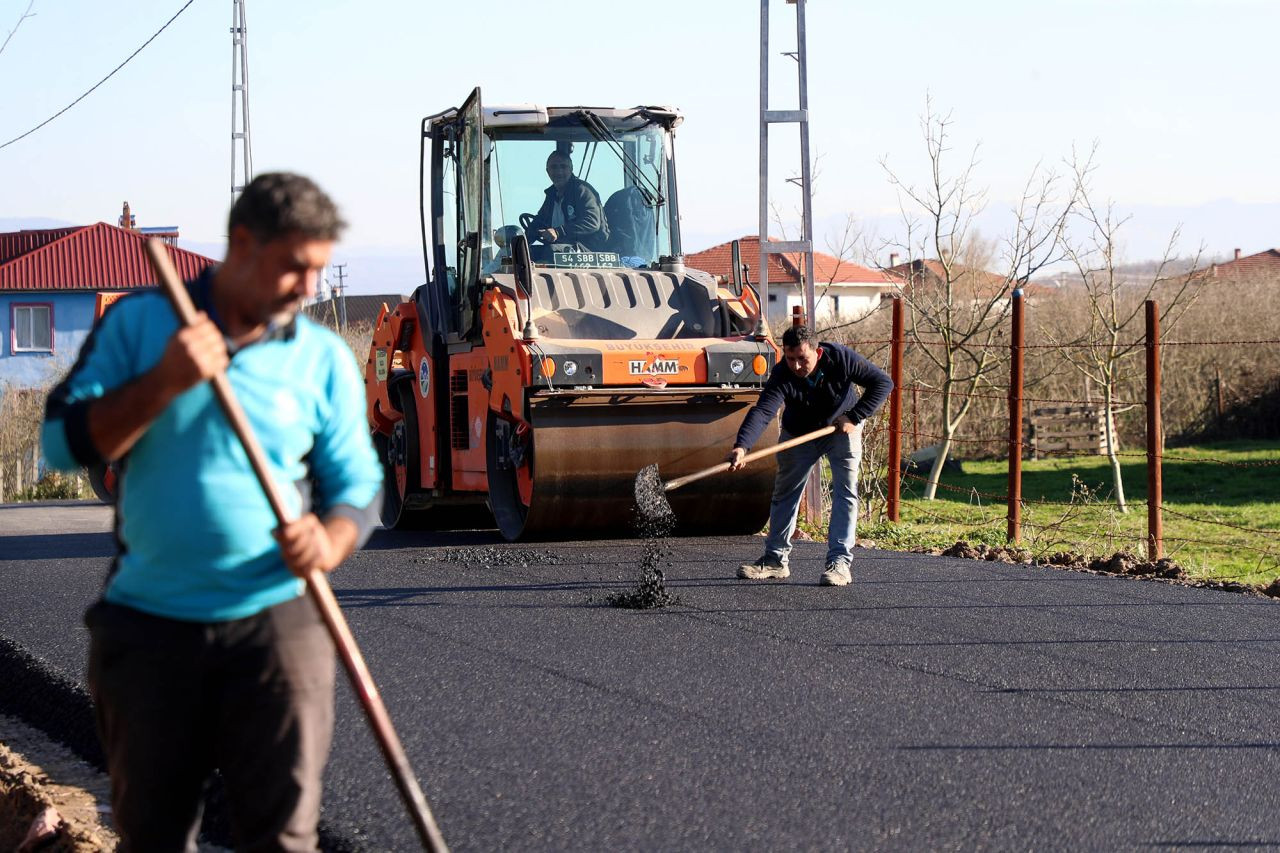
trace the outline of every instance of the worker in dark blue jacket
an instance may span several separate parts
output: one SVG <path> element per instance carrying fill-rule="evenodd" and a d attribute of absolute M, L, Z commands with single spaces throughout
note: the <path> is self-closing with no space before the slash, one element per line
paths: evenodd
<path fill-rule="evenodd" d="M 784 404 L 780 440 L 786 440 L 833 424 L 837 429 L 833 434 L 780 452 L 764 553 L 756 562 L 741 565 L 738 577 L 755 580 L 788 578 L 790 574 L 788 558 L 805 481 L 812 467 L 825 456 L 832 470 L 831 493 L 832 502 L 825 569 L 820 578 L 821 585 L 842 586 L 850 583 L 852 550 L 856 540 L 858 474 L 862 447 L 862 424 L 880 408 L 894 385 L 885 372 L 844 345 L 818 341 L 810 328 L 801 326 L 788 329 L 782 337 L 784 359 L 774 367 L 757 402 L 746 415 L 728 459 L 732 471 L 742 467 L 743 458 Z"/>

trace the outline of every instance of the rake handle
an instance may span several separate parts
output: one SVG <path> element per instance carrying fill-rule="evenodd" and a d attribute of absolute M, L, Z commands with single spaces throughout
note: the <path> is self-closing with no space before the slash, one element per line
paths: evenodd
<path fill-rule="evenodd" d="M 433 853 L 445 853 L 448 849 L 414 774 L 376 685 L 325 575 L 314 569 L 305 578 L 308 593 L 317 607 L 342 660 L 391 773 L 424 847 Z M 268 467 L 265 454 L 231 386 L 225 371 L 221 371 L 210 380 L 218 403 L 242 445 L 279 524 L 284 525 L 294 520 Z M 189 326 L 196 322 L 197 311 L 161 240 L 151 238 L 145 245 L 146 252 L 161 286 L 172 304 L 182 326 Z"/>
<path fill-rule="evenodd" d="M 834 433 L 837 429 L 834 424 L 817 430 L 776 444 L 767 448 L 745 454 L 742 460 L 743 465 L 758 459 L 763 458 Z M 668 492 L 690 483 L 730 469 L 730 462 L 723 462 L 711 467 L 671 480 L 664 485 L 664 492 Z"/>

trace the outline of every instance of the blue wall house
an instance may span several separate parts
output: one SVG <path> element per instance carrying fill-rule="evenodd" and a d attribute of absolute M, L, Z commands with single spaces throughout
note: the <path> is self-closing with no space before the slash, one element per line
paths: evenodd
<path fill-rule="evenodd" d="M 158 286 L 143 249 L 149 234 L 100 222 L 87 226 L 0 233 L 0 396 L 8 388 L 42 388 L 60 377 L 72 364 L 97 318 L 109 303 L 128 293 Z M 213 259 L 170 245 L 170 254 L 181 277 L 191 279 L 213 263 Z M 177 234 L 171 229 L 162 235 L 169 243 Z"/>

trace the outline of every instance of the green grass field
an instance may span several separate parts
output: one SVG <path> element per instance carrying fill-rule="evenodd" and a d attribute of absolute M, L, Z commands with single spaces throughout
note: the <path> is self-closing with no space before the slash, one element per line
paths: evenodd
<path fill-rule="evenodd" d="M 1280 443 L 1237 441 L 1208 445 L 1166 449 L 1163 471 L 1165 553 L 1191 575 L 1263 585 L 1280 575 Z M 1147 477 L 1145 457 L 1139 449 L 1121 458 L 1128 513 L 1119 513 L 1113 498 L 1108 459 L 1098 456 L 1023 461 L 1023 529 L 1020 544 L 1036 555 L 1069 550 L 1100 557 L 1122 549 L 1144 555 L 1147 532 Z M 923 481 L 904 477 L 901 524 L 864 527 L 860 534 L 885 546 L 948 545 L 960 539 L 994 545 L 1006 542 L 1007 461 L 963 461 L 964 474 L 945 473 L 935 501 L 921 500 Z"/>

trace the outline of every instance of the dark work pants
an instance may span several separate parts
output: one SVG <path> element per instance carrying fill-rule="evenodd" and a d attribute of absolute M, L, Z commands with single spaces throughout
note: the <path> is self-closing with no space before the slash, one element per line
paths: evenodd
<path fill-rule="evenodd" d="M 333 645 L 310 599 L 301 597 L 243 619 L 217 623 L 192 623 L 157 617 L 126 607 L 98 601 L 85 615 L 91 636 L 89 682 L 111 781 L 113 820 L 126 853 L 195 851 L 205 782 L 216 767 L 223 773 L 236 849 L 247 851 L 315 851 L 322 776 L 333 729 L 335 665 Z"/>

